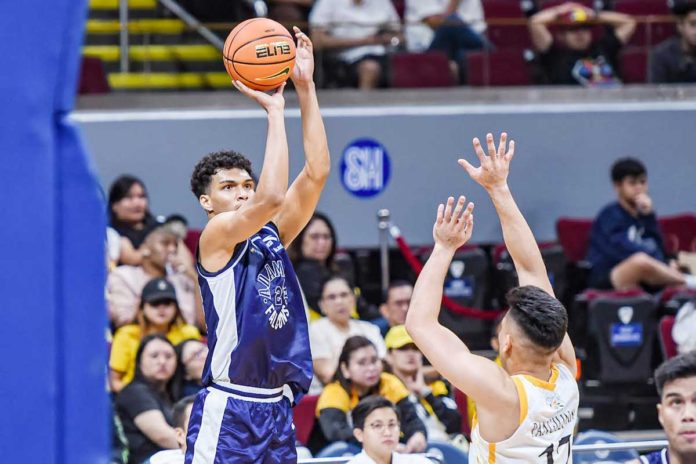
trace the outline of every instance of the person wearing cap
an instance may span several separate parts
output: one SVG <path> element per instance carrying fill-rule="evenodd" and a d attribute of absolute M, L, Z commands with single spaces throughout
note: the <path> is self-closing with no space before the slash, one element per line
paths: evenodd
<path fill-rule="evenodd" d="M 385 338 L 385 343 L 388 350 L 387 358 L 393 374 L 401 380 L 408 389 L 421 421 L 427 426 L 428 438 L 449 441 L 450 437 L 460 433 L 462 419 L 456 404 L 450 395 L 449 389 L 446 383 L 440 379 L 427 383 L 425 379 L 423 365 L 423 356 L 406 330 L 405 325 L 398 325 L 390 329 Z"/>
<path fill-rule="evenodd" d="M 116 267 L 107 277 L 107 298 L 110 322 L 117 328 L 134 322 L 138 311 L 140 295 L 146 283 L 153 278 L 167 278 L 174 286 L 177 292 L 179 307 L 186 322 L 192 324 L 197 323 L 197 316 L 196 279 L 195 272 L 191 266 L 180 267 L 176 257 L 179 245 L 177 234 L 167 226 L 159 226 L 150 232 L 139 249 L 143 257 L 140 265 L 123 265 Z"/>
<path fill-rule="evenodd" d="M 676 26 L 677 24 L 678 35 L 670 38 L 656 46 L 651 54 L 649 80 L 654 83 L 665 83 L 696 82 L 696 1 L 692 0 L 674 1 L 673 12 L 677 17 Z"/>
<path fill-rule="evenodd" d="M 110 384 L 112 392 L 118 392 L 132 380 L 135 373 L 135 358 L 141 339 L 147 335 L 162 334 L 174 345 L 178 344 L 187 339 L 200 339 L 201 335 L 196 327 L 185 323 L 181 314 L 175 289 L 171 282 L 163 278 L 156 278 L 149 281 L 143 289 L 139 309 L 135 323 L 125 325 L 117 330 L 114 336 L 111 348 L 109 365 L 110 369 Z"/>
<path fill-rule="evenodd" d="M 608 11 L 595 12 L 591 9 L 576 3 L 562 3 L 564 4 L 542 10 L 531 17 L 528 26 L 533 46 L 540 56 L 540 63 L 548 83 L 564 85 L 607 86 L 619 83 L 618 66 L 618 55 L 620 50 L 630 39 L 636 27 L 636 21 L 629 15 Z M 601 39 L 594 41 L 592 31 L 595 25 L 606 25 L 606 29 Z M 561 31 L 557 41 L 548 27 L 553 24 L 559 24 Z"/>

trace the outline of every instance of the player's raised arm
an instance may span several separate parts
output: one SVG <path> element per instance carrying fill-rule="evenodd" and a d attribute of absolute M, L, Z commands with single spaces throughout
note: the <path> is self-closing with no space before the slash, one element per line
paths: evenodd
<path fill-rule="evenodd" d="M 258 231 L 277 214 L 283 202 L 288 187 L 288 148 L 284 117 L 284 107 L 283 84 L 271 94 L 251 89 L 236 80 L 233 85 L 241 92 L 256 101 L 266 110 L 268 119 L 268 128 L 264 161 L 257 188 L 253 194 L 254 182 L 249 172 L 236 169 L 220 171 L 213 176 L 207 192 L 199 197 L 199 201 L 208 214 L 210 219 L 201 236 L 200 243 L 201 260 L 205 268 L 211 272 L 223 267 L 233 252 L 236 244 L 245 240 Z M 229 207 L 238 203 L 239 207 Z"/>
<path fill-rule="evenodd" d="M 483 357 L 472 354 L 467 347 L 457 336 L 438 322 L 444 281 L 450 264 L 456 250 L 469 240 L 473 229 L 473 204 L 469 203 L 465 208 L 465 197 L 459 197 L 455 207 L 454 200 L 451 196 L 445 205 L 439 206 L 433 232 L 435 243 L 433 251 L 416 282 L 406 320 L 406 328 L 418 347 L 435 368 L 456 387 L 474 399 L 477 403 L 496 407 L 516 407 L 518 400 L 516 389 L 513 382 L 500 366 Z"/>
<path fill-rule="evenodd" d="M 297 53 L 292 78 L 299 100 L 302 119 L 303 143 L 305 154 L 305 166 L 290 187 L 280 210 L 275 218 L 283 244 L 287 247 L 305 226 L 314 212 L 330 170 L 330 159 L 327 138 L 318 102 L 313 76 L 314 62 L 312 41 L 298 28 L 293 27 L 297 40 Z"/>
<path fill-rule="evenodd" d="M 501 223 L 505 244 L 513 260 L 519 279 L 519 286 L 533 285 L 540 288 L 554 297 L 554 294 L 541 253 L 531 230 L 514 200 L 507 181 L 511 161 L 514 155 L 515 142 L 511 141 L 507 148 L 507 134 L 503 132 L 500 137 L 500 143 L 496 149 L 492 133 L 487 134 L 486 142 L 488 154 L 485 153 L 478 138 L 473 139 L 474 149 L 481 163 L 478 168 L 461 158 L 458 163 L 466 170 L 470 177 L 482 186 L 487 191 L 493 202 Z M 566 333 L 563 343 L 558 351 L 560 360 L 574 373 L 576 372 L 575 354 L 571 341 Z"/>

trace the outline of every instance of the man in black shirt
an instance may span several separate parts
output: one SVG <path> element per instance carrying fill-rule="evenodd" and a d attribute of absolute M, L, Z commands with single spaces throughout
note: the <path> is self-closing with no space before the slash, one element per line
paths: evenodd
<path fill-rule="evenodd" d="M 696 82 L 696 1 L 678 3 L 674 8 L 674 12 L 677 16 L 677 27 L 679 35 L 666 40 L 653 49 L 649 78 L 651 82 L 660 83 Z"/>
<path fill-rule="evenodd" d="M 582 5 L 574 3 L 565 3 L 541 11 L 532 16 L 528 25 L 533 45 L 540 56 L 540 62 L 547 80 L 551 84 L 595 86 L 614 85 L 620 82 L 618 78 L 618 54 L 622 46 L 629 41 L 635 29 L 636 23 L 632 17 L 620 13 L 605 11 L 597 13 Z M 594 41 L 592 35 L 592 29 L 595 24 L 602 24 L 608 26 L 604 35 L 600 40 Z M 554 22 L 562 27 L 558 42 L 548 28 Z"/>

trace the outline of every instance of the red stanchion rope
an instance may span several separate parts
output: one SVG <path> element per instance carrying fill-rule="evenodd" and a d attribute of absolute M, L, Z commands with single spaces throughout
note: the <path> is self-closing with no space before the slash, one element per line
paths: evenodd
<path fill-rule="evenodd" d="M 456 314 L 476 319 L 493 320 L 502 312 L 495 310 L 483 310 L 476 308 L 463 306 L 459 304 L 443 294 L 442 299 L 442 304 L 450 311 Z M 390 226 L 390 233 L 396 242 L 402 254 L 415 273 L 419 275 L 423 268 L 421 261 L 416 257 L 411 248 L 401 235 L 399 229 L 395 226 Z"/>

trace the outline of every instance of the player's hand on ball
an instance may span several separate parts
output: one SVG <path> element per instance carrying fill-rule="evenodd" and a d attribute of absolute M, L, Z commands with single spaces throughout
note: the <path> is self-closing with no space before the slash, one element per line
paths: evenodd
<path fill-rule="evenodd" d="M 311 83 L 313 80 L 314 64 L 313 45 L 308 36 L 295 26 L 293 29 L 297 40 L 295 64 L 292 75 L 291 77 L 296 86 L 299 85 Z"/>
<path fill-rule="evenodd" d="M 437 211 L 437 215 L 433 230 L 433 235 L 436 246 L 440 246 L 450 250 L 455 250 L 464 245 L 471 237 L 473 230 L 473 214 L 474 204 L 470 202 L 465 207 L 466 201 L 465 196 L 460 196 L 456 204 L 453 197 L 449 197 L 445 205 L 440 204 Z"/>
<path fill-rule="evenodd" d="M 458 162 L 467 172 L 472 179 L 488 190 L 506 186 L 510 163 L 514 155 L 515 144 L 512 140 L 507 147 L 507 133 L 501 133 L 499 146 L 496 149 L 492 133 L 487 134 L 486 140 L 487 142 L 488 155 L 486 155 L 478 138 L 473 138 L 473 143 L 475 151 L 481 163 L 480 167 L 475 167 L 464 159 L 459 159 Z"/>
<path fill-rule="evenodd" d="M 240 81 L 237 80 L 232 83 L 240 92 L 259 103 L 267 112 L 274 110 L 278 110 L 283 111 L 285 104 L 283 93 L 286 84 L 284 82 L 270 94 L 265 92 L 252 89 L 248 87 Z"/>

